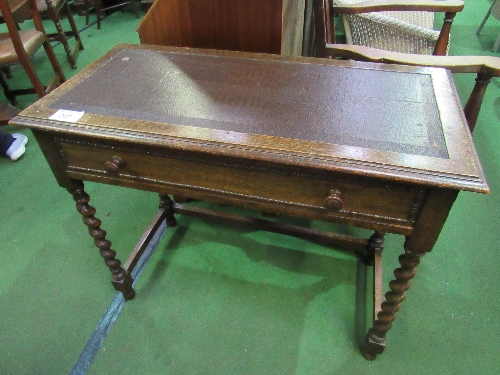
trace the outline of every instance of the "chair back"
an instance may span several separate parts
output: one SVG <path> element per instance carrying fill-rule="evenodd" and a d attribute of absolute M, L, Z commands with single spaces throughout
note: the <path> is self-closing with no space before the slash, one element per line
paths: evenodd
<path fill-rule="evenodd" d="M 335 15 L 341 15 L 344 22 L 344 32 L 347 44 L 353 44 L 397 52 L 417 54 L 423 54 L 446 55 L 448 50 L 451 25 L 456 14 L 463 9 L 464 3 L 460 0 L 431 0 L 399 2 L 395 1 L 329 0 L 314 1 L 323 3 L 322 7 L 327 16 L 315 17 L 321 21 L 326 19 L 326 26 L 330 32 L 332 43 L 336 43 L 334 31 Z M 445 17 L 440 31 L 433 30 L 435 12 L 445 12 Z M 319 9 L 319 6 L 315 6 L 315 10 Z"/>

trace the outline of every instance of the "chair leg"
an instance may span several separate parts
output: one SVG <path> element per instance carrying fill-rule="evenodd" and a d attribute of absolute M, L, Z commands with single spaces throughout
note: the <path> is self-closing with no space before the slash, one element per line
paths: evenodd
<path fill-rule="evenodd" d="M 140 19 L 140 16 L 137 9 L 136 2 L 135 0 L 132 0 L 130 1 L 133 9 L 133 11 L 138 19 L 139 17 Z"/>
<path fill-rule="evenodd" d="M 50 61 L 54 71 L 59 79 L 59 84 L 64 83 L 66 80 L 65 76 L 56 56 L 52 47 L 49 40 L 47 40 L 43 45 L 46 53 Z"/>
<path fill-rule="evenodd" d="M 2 67 L 2 72 L 0 72 L 0 84 L 2 87 L 5 95 L 12 105 L 16 105 L 17 104 L 17 100 L 14 94 L 10 88 L 4 76 L 5 68 L 6 67 Z"/>
<path fill-rule="evenodd" d="M 71 27 L 72 33 L 76 40 L 79 44 L 79 50 L 84 50 L 84 47 L 80 37 L 79 31 L 71 11 L 71 9 L 68 3 L 66 1 L 65 5 L 65 9 L 67 17 Z"/>
<path fill-rule="evenodd" d="M 69 5 L 67 1 L 63 5 L 66 16 L 70 25 L 71 31 L 67 32 L 62 31 L 59 35 L 66 40 L 65 50 L 67 54 L 67 58 L 73 69 L 77 68 L 76 60 L 78 51 L 82 50 L 84 49 L 83 44 L 81 40 L 79 32 L 75 22 Z M 75 39 L 75 44 L 71 50 L 69 46 L 67 40 L 67 35 L 72 35 Z"/>
<path fill-rule="evenodd" d="M 97 29 L 100 30 L 101 16 L 101 0 L 95 0 L 95 8 L 97 19 Z"/>
<path fill-rule="evenodd" d="M 77 69 L 76 60 L 76 53 L 81 44 L 81 41 L 68 3 L 65 1 L 63 5 L 65 12 L 66 10 L 67 17 L 71 27 L 71 32 L 65 32 L 62 27 L 61 22 L 61 18 L 59 12 L 55 7 L 52 0 L 46 0 L 47 7 L 47 11 L 51 19 L 54 23 L 56 27 L 57 33 L 49 35 L 51 41 L 54 40 L 58 40 L 63 46 L 66 53 L 68 62 L 69 62 L 73 69 Z M 68 36 L 72 36 L 71 35 L 75 37 L 75 48 L 71 49 L 69 45 Z"/>
<path fill-rule="evenodd" d="M 5 66 L 1 68 L 3 72 L 6 76 L 8 78 L 12 78 L 12 74 L 9 66 Z"/>
<path fill-rule="evenodd" d="M 86 26 L 90 25 L 89 24 L 89 13 L 90 3 L 89 5 L 90 0 L 85 0 L 84 3 L 85 12 Z"/>
<path fill-rule="evenodd" d="M 27 61 L 21 60 L 21 63 L 23 67 L 31 82 L 35 92 L 38 96 L 40 98 L 42 98 L 46 93 L 45 89 L 38 76 L 34 67 L 31 62 L 32 61 L 26 60 Z M 50 41 L 49 43 L 48 39 L 46 43 L 50 45 Z"/>
<path fill-rule="evenodd" d="M 491 5 L 481 23 L 479 27 L 476 32 L 476 35 L 479 35 L 486 22 L 491 14 L 492 11 L 495 6 L 495 4 L 497 0 L 495 0 Z"/>
<path fill-rule="evenodd" d="M 486 73 L 478 72 L 473 89 L 465 106 L 464 107 L 464 112 L 470 131 L 473 132 L 480 110 L 481 106 L 487 87 L 491 80 L 492 76 Z"/>
<path fill-rule="evenodd" d="M 493 46 L 492 51 L 493 52 L 497 52 L 500 48 L 500 35 L 499 35 Z"/>
<path fill-rule="evenodd" d="M 75 60 L 72 55 L 71 49 L 69 45 L 68 39 L 62 27 L 61 23 L 61 19 L 59 14 L 55 8 L 53 4 L 52 0 L 46 0 L 47 7 L 49 15 L 51 19 L 54 23 L 56 27 L 57 33 L 54 37 L 60 41 L 63 46 L 67 56 L 68 61 L 71 65 L 74 70 L 76 68 L 76 64 Z"/>

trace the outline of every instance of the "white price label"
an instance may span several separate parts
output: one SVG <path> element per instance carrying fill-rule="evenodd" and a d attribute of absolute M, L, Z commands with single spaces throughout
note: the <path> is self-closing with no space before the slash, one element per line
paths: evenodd
<path fill-rule="evenodd" d="M 69 122 L 75 122 L 79 120 L 84 114 L 84 111 L 77 111 L 63 110 L 59 110 L 49 117 L 49 119 L 53 120 Z"/>

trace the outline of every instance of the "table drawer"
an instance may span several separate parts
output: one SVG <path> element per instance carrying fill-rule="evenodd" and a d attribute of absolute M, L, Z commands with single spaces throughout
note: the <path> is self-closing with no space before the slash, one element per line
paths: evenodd
<path fill-rule="evenodd" d="M 212 156 L 185 153 L 180 154 L 174 150 L 147 148 L 135 146 L 131 149 L 116 145 L 103 143 L 92 143 L 67 139 L 59 139 L 58 144 L 69 174 L 74 178 L 102 180 L 103 178 L 116 184 L 156 191 L 160 188 L 173 194 L 181 194 L 200 199 L 231 203 L 240 201 L 244 206 L 277 212 L 298 214 L 304 216 L 341 222 L 341 219 L 359 222 L 374 222 L 411 227 L 424 195 L 423 190 L 411 186 L 385 183 L 366 178 L 359 178 L 333 174 L 318 174 L 311 170 L 297 171 L 273 165 Z"/>

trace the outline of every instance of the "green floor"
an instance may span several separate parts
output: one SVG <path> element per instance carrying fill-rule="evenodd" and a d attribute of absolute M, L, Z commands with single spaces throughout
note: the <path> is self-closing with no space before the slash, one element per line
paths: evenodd
<path fill-rule="evenodd" d="M 333 374 L 500 374 L 499 346 L 500 265 L 500 139 L 497 133 L 500 119 L 500 79 L 491 84 L 473 137 L 493 193 L 486 195 L 461 192 L 433 252 L 423 257 L 419 272 L 388 337 L 388 348 L 375 362 L 368 362 L 359 354 L 358 345 L 365 327 L 364 294 L 367 285 L 364 269 L 353 256 L 293 238 L 179 217 L 179 226 L 167 232 L 138 282 L 136 299 L 126 304 L 91 366 L 88 374 L 247 374 L 252 375 L 285 374 L 310 375 Z M 25 133 L 30 139 L 26 155 L 16 163 L 0 158 L 0 260 L 0 374 L 69 374 L 114 295 L 109 273 L 78 214 L 70 195 L 58 186 L 29 130 L 6 126 L 0 130 Z M 117 252 L 124 260 L 157 209 L 157 194 L 86 183 L 88 193 Z M 85 47 L 78 57 L 79 70 L 120 42 L 139 43 L 135 29 L 139 21 L 128 9 L 105 18 L 100 31 L 93 25 L 81 33 Z M 488 0 L 468 0 L 464 12 L 458 15 L 453 28 L 452 55 L 487 54 L 497 36 L 500 24 L 492 18 L 478 39 L 474 33 L 489 6 Z M 404 239 L 389 234 L 385 252 L 385 286 L 391 277 Z M 456 76 L 456 84 L 462 98 L 466 98 L 473 83 L 473 76 Z M 56 49 L 68 78 L 73 74 L 60 45 Z M 34 98 L 20 99 L 20 106 L 27 106 Z M 84 17 L 77 17 L 78 24 L 84 27 Z"/>

